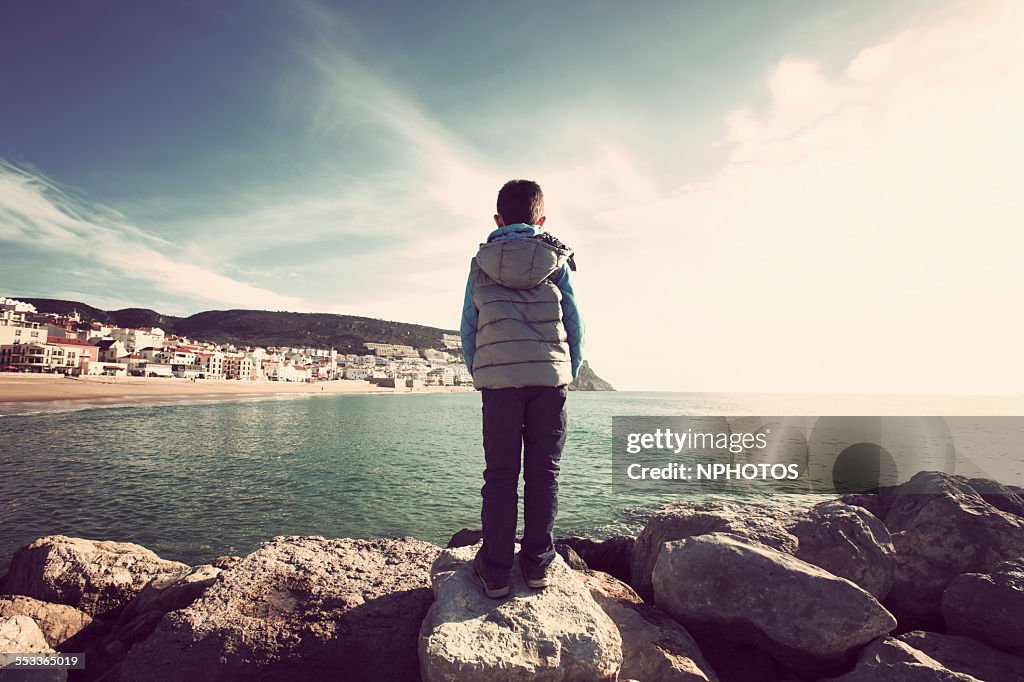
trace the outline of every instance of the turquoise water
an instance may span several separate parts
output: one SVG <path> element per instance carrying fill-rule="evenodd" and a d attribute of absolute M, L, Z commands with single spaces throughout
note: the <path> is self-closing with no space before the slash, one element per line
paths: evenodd
<path fill-rule="evenodd" d="M 137 542 L 168 558 L 195 564 L 223 554 L 245 554 L 273 535 L 293 534 L 353 537 L 407 535 L 442 544 L 461 527 L 478 527 L 483 459 L 480 434 L 480 396 L 475 393 L 282 397 L 195 404 L 138 405 L 0 417 L 0 570 L 16 548 L 41 536 L 55 534 Z M 611 492 L 611 416 L 626 415 L 772 413 L 766 408 L 779 402 L 726 395 L 621 392 L 569 394 L 570 434 L 563 458 L 557 534 L 579 533 L 597 537 L 636 530 L 653 507 L 682 495 Z M 773 413 L 808 413 L 792 403 Z M 835 405 L 825 403 L 818 407 L 828 413 Z"/>

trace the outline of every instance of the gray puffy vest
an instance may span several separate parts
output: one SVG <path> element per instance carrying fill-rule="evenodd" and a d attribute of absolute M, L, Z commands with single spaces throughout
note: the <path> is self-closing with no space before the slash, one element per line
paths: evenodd
<path fill-rule="evenodd" d="M 533 238 L 509 238 L 482 244 L 471 264 L 470 276 L 474 303 L 479 312 L 472 372 L 476 389 L 533 386 L 558 386 L 572 382 L 571 362 L 566 330 L 562 320 L 561 291 L 548 277 L 559 272 L 572 252 Z"/>

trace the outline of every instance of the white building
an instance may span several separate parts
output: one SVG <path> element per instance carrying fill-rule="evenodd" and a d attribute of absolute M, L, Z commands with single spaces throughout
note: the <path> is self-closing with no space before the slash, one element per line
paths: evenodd
<path fill-rule="evenodd" d="M 441 351 L 436 349 L 425 349 L 423 353 L 424 356 L 428 361 L 436 363 L 447 363 L 455 361 L 456 358 L 451 354 L 445 351 Z"/>
<path fill-rule="evenodd" d="M 143 362 L 136 365 L 135 369 L 140 376 L 149 377 L 171 377 L 175 375 L 171 364 L 155 362 Z"/>
<path fill-rule="evenodd" d="M 161 347 L 145 347 L 135 351 L 134 355 L 148 362 L 165 362 L 165 350 Z"/>
<path fill-rule="evenodd" d="M 148 347 L 162 347 L 165 336 L 165 332 L 159 328 L 154 327 L 152 328 L 113 328 L 109 334 L 111 338 L 121 341 L 129 352 L 135 352 L 136 349 Z"/>
<path fill-rule="evenodd" d="M 252 357 L 244 353 L 230 353 L 224 355 L 223 362 L 223 372 L 225 377 L 230 379 L 247 380 L 252 380 L 254 367 Z"/>
<path fill-rule="evenodd" d="M 278 381 L 297 382 L 304 382 L 311 378 L 309 368 L 303 365 L 279 363 L 275 365 L 275 375 Z"/>
<path fill-rule="evenodd" d="M 367 380 L 371 375 L 371 370 L 368 366 L 362 365 L 349 365 L 344 368 L 344 379 L 353 380 Z"/>
<path fill-rule="evenodd" d="M 432 369 L 427 372 L 425 384 L 429 385 L 438 386 L 450 386 L 454 384 L 454 372 L 450 367 Z"/>
<path fill-rule="evenodd" d="M 196 353 L 196 363 L 204 379 L 222 379 L 224 375 L 224 369 L 223 364 L 224 358 L 224 354 L 216 351 L 212 352 L 200 351 Z"/>
<path fill-rule="evenodd" d="M 117 363 L 127 358 L 130 354 L 121 341 L 107 338 L 99 340 L 95 345 L 99 348 L 99 362 Z"/>
<path fill-rule="evenodd" d="M 93 376 L 109 376 L 118 377 L 127 376 L 128 370 L 128 366 L 126 363 L 97 361 L 99 362 L 83 362 L 82 374 Z"/>
<path fill-rule="evenodd" d="M 6 311 L 9 310 L 15 313 L 26 314 L 33 314 L 37 313 L 37 310 L 33 304 L 6 297 L 0 297 L 0 310 Z"/>
<path fill-rule="evenodd" d="M 26 319 L 26 313 L 15 309 L 15 305 L 8 305 L 0 309 L 0 345 L 4 345 L 20 343 L 47 343 L 48 337 L 46 329 L 37 322 L 31 322 Z M 10 301 L 12 299 L 2 299 Z"/>
<path fill-rule="evenodd" d="M 90 341 L 109 337 L 116 327 L 96 322 L 92 322 L 89 329 L 85 333 L 85 338 Z"/>
<path fill-rule="evenodd" d="M 365 347 L 381 357 L 416 357 L 420 355 L 413 346 L 394 344 L 370 343 L 364 343 Z"/>
<path fill-rule="evenodd" d="M 196 353 L 193 351 L 179 348 L 165 353 L 168 362 L 175 365 L 196 365 Z"/>

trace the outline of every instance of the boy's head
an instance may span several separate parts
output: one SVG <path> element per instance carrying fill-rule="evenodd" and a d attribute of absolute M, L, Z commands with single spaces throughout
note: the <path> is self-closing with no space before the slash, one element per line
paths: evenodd
<path fill-rule="evenodd" d="M 521 179 L 508 181 L 500 190 L 497 199 L 497 213 L 494 218 L 498 227 L 520 223 L 535 225 L 543 225 L 545 220 L 543 192 L 537 182 Z"/>

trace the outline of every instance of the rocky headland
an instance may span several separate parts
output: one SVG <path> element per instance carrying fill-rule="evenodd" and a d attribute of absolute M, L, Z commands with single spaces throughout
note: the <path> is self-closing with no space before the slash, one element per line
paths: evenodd
<path fill-rule="evenodd" d="M 798 680 L 1020 682 L 1024 675 L 1024 490 L 988 481 L 923 471 L 905 484 L 874 493 L 851 495 L 797 511 L 719 502 L 673 504 L 653 514 L 640 534 L 609 539 L 561 538 L 548 589 L 531 591 L 514 569 L 510 598 L 492 601 L 484 596 L 470 566 L 480 532 L 464 529 L 444 548 L 411 538 L 360 540 L 299 536 L 274 537 L 246 557 L 218 557 L 196 567 L 166 560 L 136 544 L 54 536 L 41 538 L 17 550 L 0 585 L 0 651 L 85 653 L 86 669 L 66 672 L 71 680 L 427 680 L 661 680 L 765 682 Z M 65 679 L 64 671 L 47 671 L 48 679 Z"/>

